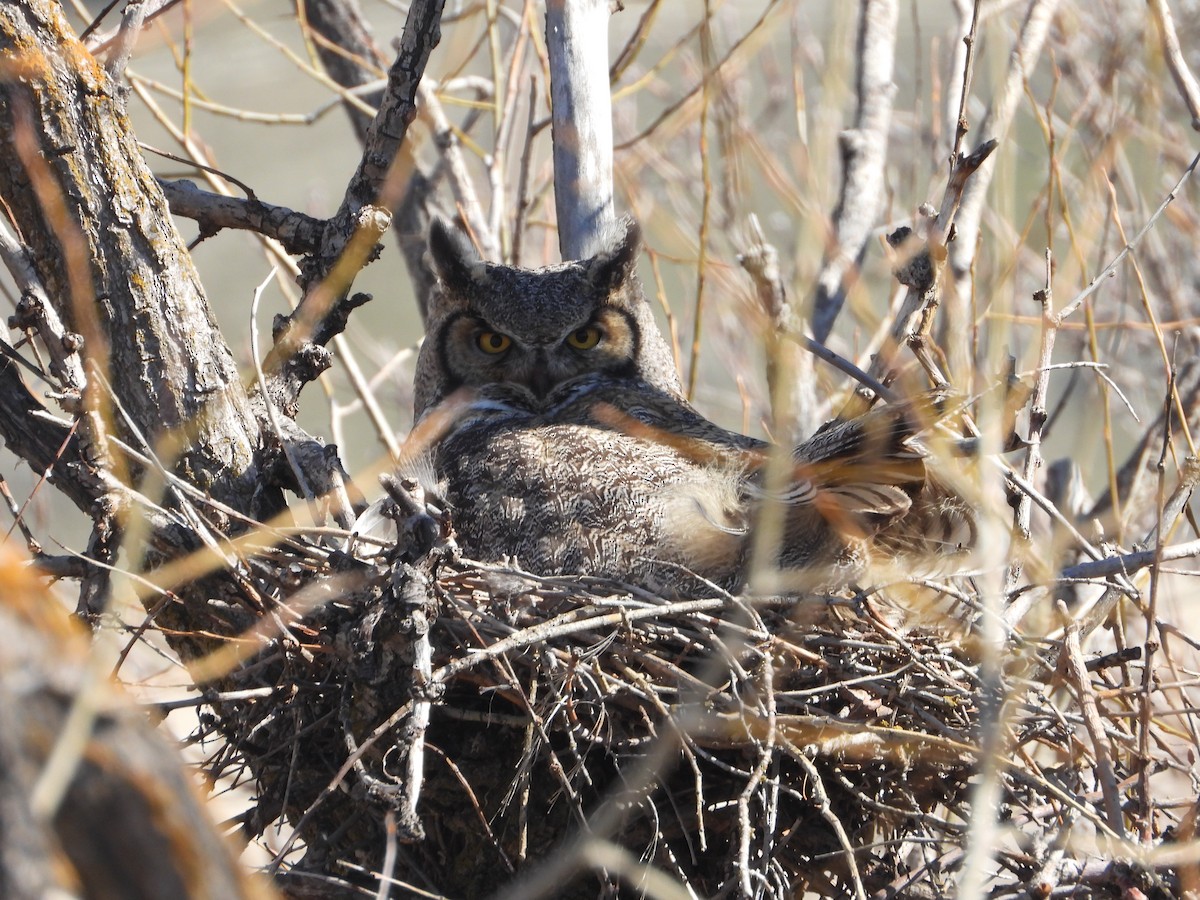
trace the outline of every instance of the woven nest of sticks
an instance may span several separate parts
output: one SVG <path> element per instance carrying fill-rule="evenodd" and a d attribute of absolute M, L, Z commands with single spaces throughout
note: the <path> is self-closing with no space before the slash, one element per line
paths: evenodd
<path fill-rule="evenodd" d="M 924 624 L 884 593 L 749 599 L 720 592 L 670 599 L 594 579 L 533 577 L 514 568 L 462 561 L 440 538 L 427 554 L 386 550 L 364 562 L 336 551 L 273 561 L 277 595 L 285 596 L 316 571 L 331 586 L 324 601 L 265 654 L 228 677 L 213 704 L 226 739 L 212 769 L 252 776 L 263 799 L 244 818 L 254 834 L 280 819 L 294 826 L 291 873 L 284 878 L 293 896 L 331 896 L 331 878 L 350 889 L 372 872 L 439 897 L 487 896 L 508 884 L 514 897 L 685 896 L 941 897 L 972 877 L 992 896 L 1173 896 L 1179 885 L 1175 870 L 1120 860 L 1123 811 L 1161 839 L 1190 831 L 1192 812 L 1150 803 L 1142 780 L 1185 764 L 1176 750 L 1179 725 L 1151 715 L 1145 732 L 1154 756 L 1142 772 L 1133 771 L 1136 727 L 1129 716 L 1142 675 L 1128 665 L 1135 651 L 1084 661 L 1076 635 L 1038 641 L 979 633 L 983 614 L 968 581 L 942 593 L 944 620 Z M 999 819 L 993 868 L 975 871 L 967 835 L 977 809 Z M 1108 687 L 1098 707 L 1096 679 Z"/>

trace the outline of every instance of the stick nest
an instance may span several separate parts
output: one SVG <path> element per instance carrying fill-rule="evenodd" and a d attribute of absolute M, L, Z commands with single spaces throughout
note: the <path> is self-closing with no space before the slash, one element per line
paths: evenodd
<path fill-rule="evenodd" d="M 806 890 L 829 896 L 943 897 L 971 865 L 967 839 L 975 808 L 997 820 L 995 867 L 981 875 L 992 896 L 1104 896 L 1123 885 L 1153 896 L 1171 896 L 1179 884 L 1174 870 L 1121 861 L 1119 835 L 1132 824 L 1166 843 L 1191 829 L 1192 810 L 1145 802 L 1139 779 L 1169 777 L 1184 769 L 1178 726 L 1152 714 L 1147 725 L 1151 756 L 1139 775 L 1136 651 L 1093 660 L 1084 684 L 1073 681 L 1069 641 L 1007 638 L 997 654 L 976 633 L 981 616 L 968 585 L 953 588 L 940 625 L 924 625 L 880 594 L 750 599 L 720 592 L 670 599 L 598 580 L 536 577 L 513 568 L 465 561 L 437 549 L 415 560 L 380 557 L 368 565 L 335 552 L 319 568 L 340 590 L 270 650 L 228 677 L 211 702 L 226 740 L 210 766 L 217 774 L 249 771 L 260 799 L 244 820 L 254 834 L 280 818 L 291 822 L 306 853 L 290 875 L 332 877 L 351 885 L 386 867 L 398 881 L 450 897 L 483 896 L 516 879 L 551 879 L 555 897 L 641 896 L 654 877 L 665 877 L 697 896 L 793 897 Z M 279 596 L 288 596 L 313 562 L 275 561 Z M 228 692 L 266 686 L 271 696 L 247 702 Z"/>

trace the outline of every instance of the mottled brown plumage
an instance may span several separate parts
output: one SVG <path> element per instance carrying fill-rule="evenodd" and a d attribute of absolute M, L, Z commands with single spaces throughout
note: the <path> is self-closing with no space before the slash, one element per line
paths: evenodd
<path fill-rule="evenodd" d="M 785 568 L 805 571 L 813 584 L 833 585 L 858 577 L 876 547 L 890 553 L 929 552 L 932 544 L 903 527 L 906 522 L 949 542 L 934 552 L 957 552 L 974 538 L 967 506 L 929 477 L 924 456 L 911 440 L 920 424 L 908 406 L 886 407 L 852 422 L 831 422 L 793 452 L 783 490 L 768 491 L 763 483 L 771 445 L 721 428 L 697 413 L 681 396 L 669 353 L 656 327 L 635 272 L 641 237 L 634 222 L 624 219 L 602 253 L 591 259 L 533 271 L 482 262 L 462 235 L 440 220 L 431 228 L 430 257 L 437 281 L 430 303 L 428 330 L 415 373 L 417 423 L 444 416 L 427 455 L 465 555 L 484 561 L 510 560 L 535 574 L 595 574 L 673 594 L 697 589 L 697 575 L 730 590 L 743 586 L 755 525 L 767 504 L 782 503 L 782 539 L 774 562 Z"/>

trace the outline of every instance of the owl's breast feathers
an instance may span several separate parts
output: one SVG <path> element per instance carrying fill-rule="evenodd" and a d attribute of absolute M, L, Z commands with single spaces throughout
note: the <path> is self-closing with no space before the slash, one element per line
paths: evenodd
<path fill-rule="evenodd" d="M 738 519 L 737 475 L 720 477 L 669 447 L 599 425 L 580 407 L 567 422 L 521 411 L 476 418 L 455 431 L 438 448 L 435 461 L 452 508 L 460 545 L 469 557 L 490 560 L 511 558 L 528 570 L 541 575 L 586 574 L 673 591 L 690 579 L 689 570 L 730 589 L 737 586 L 744 532 Z"/>
<path fill-rule="evenodd" d="M 914 442 L 917 426 L 908 407 L 883 408 L 857 420 L 830 422 L 792 453 L 781 478 L 770 478 L 771 445 L 715 426 L 680 399 L 644 385 L 585 378 L 558 388 L 547 405 L 525 406 L 519 397 L 488 389 L 477 395 L 437 450 L 436 461 L 465 551 L 476 559 L 512 558 L 539 575 L 590 574 L 659 587 L 690 584 L 687 571 L 734 590 L 745 578 L 750 532 L 771 506 L 782 511 L 780 538 L 771 565 L 806 572 L 808 581 L 828 585 L 854 580 L 870 562 L 935 560 L 967 550 L 974 544 L 974 520 L 968 505 L 929 470 L 927 452 Z"/>

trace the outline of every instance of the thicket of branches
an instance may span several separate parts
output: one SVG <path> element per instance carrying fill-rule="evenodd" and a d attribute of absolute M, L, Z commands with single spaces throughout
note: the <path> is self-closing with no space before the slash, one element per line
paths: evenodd
<path fill-rule="evenodd" d="M 0 584 L 0 895 L 38 898 L 54 886 L 86 896 L 540 896 L 1171 897 L 1197 890 L 1198 635 L 1187 614 L 1200 540 L 1192 499 L 1200 391 L 1195 130 L 1200 117 L 1190 40 L 1200 15 L 1192 3 L 1054 2 L 861 3 L 827 15 L 822 3 L 641 3 L 611 15 L 605 1 L 412 3 L 394 43 L 351 0 L 300 0 L 283 23 L 278 8 L 136 0 L 102 17 L 49 0 L 0 3 L 0 285 L 14 307 L 0 362 L 0 437 L 37 478 L 24 496 L 2 491 L 14 520 Z M 395 293 L 371 303 L 423 306 L 431 278 L 421 258 L 432 212 L 458 217 L 486 258 L 534 266 L 587 254 L 615 212 L 635 214 L 648 237 L 642 279 L 658 302 L 687 392 L 704 414 L 791 445 L 829 417 L 934 388 L 953 398 L 954 424 L 973 458 L 942 466 L 979 511 L 980 544 L 967 562 L 931 577 L 885 571 L 835 596 L 793 591 L 767 570 L 752 573 L 753 591 L 668 600 L 620 583 L 530 576 L 508 561 L 462 559 L 453 545 L 453 516 L 396 481 L 400 544 L 345 543 L 374 479 L 346 462 L 382 454 L 384 470 L 427 438 L 406 432 L 414 330 L 383 343 L 361 322 L 371 298 L 353 289 L 360 270 L 385 268 Z M 336 205 L 311 216 L 239 179 L 250 148 L 205 140 L 222 116 L 274 130 L 320 120 L 340 105 L 362 150 Z M 194 78 L 194 56 L 222 52 L 193 32 L 200 15 L 224 17 L 261 41 L 254 52 L 329 93 L 311 114 L 275 113 Z M 213 835 L 162 736 L 108 682 L 113 671 L 168 725 L 188 715 L 213 807 L 228 792 L 242 798 L 227 827 L 255 845 L 239 864 Z M 228 338 L 244 311 L 213 308 L 192 254 L 238 230 L 260 241 L 264 271 L 245 277 L 254 333 L 247 349 Z M 166 40 L 179 67 L 172 85 L 139 74 L 138 42 Z M 164 698 L 130 670 L 158 657 L 187 695 Z M 77 586 L 76 616 L 96 633 L 90 645 L 61 616 L 49 580 Z M 130 114 L 176 141 L 168 153 L 139 144 Z M 91 523 L 86 547 L 55 544 L 67 515 Z M 28 510 L 50 491 L 61 498 L 41 528 Z M 329 415 L 299 408 L 320 390 Z"/>

